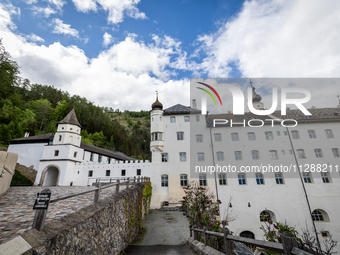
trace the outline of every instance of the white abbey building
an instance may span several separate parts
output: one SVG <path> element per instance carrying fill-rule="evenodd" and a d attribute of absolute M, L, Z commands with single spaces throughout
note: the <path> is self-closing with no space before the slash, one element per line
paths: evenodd
<path fill-rule="evenodd" d="M 340 108 L 309 109 L 311 116 L 305 116 L 298 110 L 288 110 L 285 118 L 297 120 L 298 126 L 286 128 L 276 121 L 274 125 L 265 119 L 280 119 L 280 111 L 268 116 L 258 116 L 251 113 L 236 116 L 231 114 L 209 115 L 201 115 L 199 110 L 178 104 L 164 110 L 158 99 L 152 106 L 151 115 L 152 186 L 153 190 L 151 208 L 159 208 L 164 202 L 173 203 L 181 202 L 184 193 L 182 187 L 194 180 L 214 193 L 218 192 L 218 197 L 222 202 L 220 209 L 222 219 L 229 213 L 229 228 L 239 235 L 263 240 L 263 232 L 260 228 L 261 221 L 270 219 L 281 222 L 286 222 L 300 232 L 307 225 L 312 232 L 315 224 L 320 242 L 332 235 L 333 239 L 340 241 Z M 213 128 L 213 119 L 225 119 L 240 123 L 237 125 L 218 125 Z M 261 127 L 248 127 L 247 122 L 253 119 L 262 119 L 265 124 Z M 216 174 L 216 186 L 215 175 L 205 171 L 209 165 L 226 170 Z M 255 108 L 263 109 L 260 95 L 254 94 L 253 103 Z M 263 167 L 277 166 L 277 172 L 265 172 Z M 300 165 L 301 177 L 296 165 Z M 336 249 L 340 252 L 340 244 Z M 251 125 L 257 125 L 254 120 Z"/>
<path fill-rule="evenodd" d="M 15 139 L 10 140 L 8 152 L 13 152 L 19 154 L 18 163 L 28 167 L 33 165 L 33 168 L 37 170 L 37 175 L 34 185 L 49 186 L 71 186 L 69 185 L 82 186 L 90 185 L 99 178 L 103 180 L 116 177 L 151 176 L 151 163 L 148 161 L 135 160 L 122 153 L 103 149 L 90 145 L 81 142 L 81 134 L 80 136 L 81 127 L 76 116 L 74 109 L 62 120 L 58 124 L 57 132 L 34 136 Z"/>

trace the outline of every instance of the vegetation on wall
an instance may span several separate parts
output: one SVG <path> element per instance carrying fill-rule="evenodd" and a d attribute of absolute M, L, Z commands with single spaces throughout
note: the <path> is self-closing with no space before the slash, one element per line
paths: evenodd
<path fill-rule="evenodd" d="M 29 80 L 23 79 L 19 76 L 20 71 L 17 63 L 11 59 L 10 54 L 6 52 L 0 40 L 0 144 L 8 145 L 8 140 L 23 137 L 26 132 L 31 136 L 40 134 L 56 132 L 57 123 L 63 119 L 74 106 L 79 121 L 82 126 L 82 130 L 83 142 L 103 148 L 123 152 L 129 156 L 141 159 L 150 159 L 150 149 L 149 112 L 145 111 L 136 112 L 128 111 L 123 112 L 115 111 L 111 108 L 96 106 L 85 98 L 75 95 L 72 96 L 68 93 L 55 88 L 51 85 L 31 84 Z M 128 123 L 127 125 L 121 125 L 120 121 Z M 114 118 L 117 114 L 122 118 Z"/>
<path fill-rule="evenodd" d="M 34 183 L 20 172 L 17 170 L 15 170 L 15 172 L 12 178 L 11 184 L 9 185 L 14 186 L 32 186 L 33 184 Z"/>

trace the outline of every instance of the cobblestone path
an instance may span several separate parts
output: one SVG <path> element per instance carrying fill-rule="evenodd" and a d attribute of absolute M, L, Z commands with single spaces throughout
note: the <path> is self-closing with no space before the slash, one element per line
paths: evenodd
<path fill-rule="evenodd" d="M 4 243 L 30 230 L 34 219 L 34 214 L 33 205 L 37 194 L 47 187 L 28 186 L 30 187 L 11 187 L 8 193 L 0 198 L 0 244 Z M 85 194 L 50 204 L 48 210 L 46 221 L 46 223 L 59 218 L 65 215 L 76 211 L 93 203 L 94 192 Z M 71 187 L 48 187 L 52 193 L 52 198 L 56 196 L 74 193 L 87 190 L 94 187 L 77 187 L 73 186 Z M 100 194 L 100 199 L 102 199 L 109 196 L 115 192 L 116 186 L 103 189 Z M 125 190 L 125 186 L 120 188 Z"/>

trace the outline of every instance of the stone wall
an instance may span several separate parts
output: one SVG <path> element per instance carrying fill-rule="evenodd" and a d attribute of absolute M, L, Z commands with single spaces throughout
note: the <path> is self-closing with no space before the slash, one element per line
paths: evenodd
<path fill-rule="evenodd" d="M 18 163 L 17 162 L 15 170 L 16 169 L 20 172 L 34 183 L 36 178 L 37 172 L 37 171 L 33 169 L 33 165 L 29 167 L 24 166 L 26 165 L 22 165 Z"/>
<path fill-rule="evenodd" d="M 85 208 L 59 219 L 46 224 L 43 231 L 38 231 L 34 229 L 21 236 L 32 248 L 21 254 L 33 254 L 37 255 L 44 254 L 119 254 L 137 236 L 141 227 L 141 223 L 143 212 L 143 193 L 144 183 L 139 183 L 126 190 L 122 191 Z"/>

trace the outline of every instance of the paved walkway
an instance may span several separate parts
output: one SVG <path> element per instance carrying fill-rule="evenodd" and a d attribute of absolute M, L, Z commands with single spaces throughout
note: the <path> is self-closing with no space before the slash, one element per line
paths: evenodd
<path fill-rule="evenodd" d="M 142 254 L 163 255 L 187 255 L 194 254 L 186 244 L 187 239 L 190 237 L 189 224 L 182 212 L 174 211 L 168 211 L 152 210 L 148 217 L 143 223 L 143 225 L 146 229 L 146 233 L 143 239 L 138 243 L 129 246 L 125 251 L 128 255 Z"/>
<path fill-rule="evenodd" d="M 47 187 L 27 186 L 25 187 L 11 187 L 8 193 L 4 196 L 0 198 L 0 244 L 4 243 L 30 230 L 34 219 L 34 214 L 33 205 L 37 194 Z M 50 204 L 47 215 L 46 222 L 47 223 L 55 219 L 60 218 L 65 215 L 76 211 L 93 203 L 94 192 L 85 194 Z M 94 187 L 77 187 L 73 186 L 71 187 L 49 187 L 52 193 L 52 197 L 62 195 L 74 193 L 87 190 Z M 115 192 L 116 186 L 101 190 L 100 199 L 110 196 L 111 194 Z M 121 189 L 125 189 L 124 185 Z"/>

